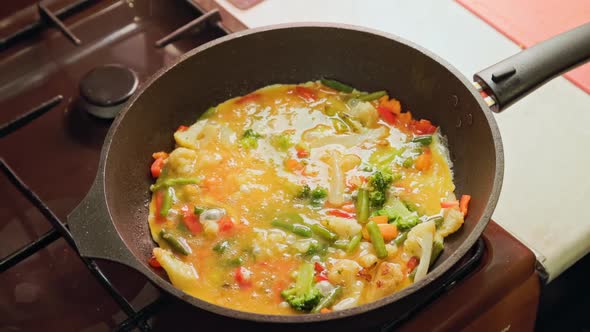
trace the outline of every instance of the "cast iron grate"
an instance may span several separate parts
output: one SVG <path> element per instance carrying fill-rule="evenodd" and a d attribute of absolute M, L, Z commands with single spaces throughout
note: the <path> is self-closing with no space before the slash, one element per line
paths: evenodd
<path fill-rule="evenodd" d="M 6 271 L 60 238 L 62 238 L 78 253 L 75 243 L 66 223 L 62 222 L 29 186 L 21 180 L 17 173 L 0 157 L 0 170 L 19 191 L 48 221 L 52 226 L 52 230 L 7 256 L 0 259 L 0 273 Z M 149 321 L 168 300 L 165 296 L 161 296 L 149 304 L 138 310 L 117 290 L 93 259 L 83 257 L 78 254 L 79 257 L 96 279 L 116 302 L 127 317 L 116 327 L 114 331 L 129 331 L 137 328 L 142 331 L 152 331 Z M 451 288 L 460 280 L 467 276 L 478 264 L 485 250 L 484 240 L 479 239 L 469 255 L 461 261 L 435 291 L 414 307 L 409 309 L 405 314 L 382 326 L 382 331 L 389 331 L 393 330 L 437 297 L 443 294 Z M 25 38 L 38 31 L 47 23 L 54 25 L 63 32 L 65 36 L 77 45 L 81 42 L 59 19 L 70 15 L 90 4 L 96 0 L 80 0 L 67 7 L 53 13 L 45 6 L 39 3 L 38 8 L 41 20 L 28 26 L 8 37 L 0 40 L 0 50 L 4 49 L 22 38 Z M 178 40 L 192 35 L 210 27 L 221 29 L 225 33 L 229 33 L 222 25 L 219 12 L 214 10 L 204 14 L 201 8 L 190 0 L 186 1 L 200 14 L 197 18 L 181 27 L 159 40 L 154 46 L 159 48 Z M 57 95 L 26 112 L 22 115 L 0 126 L 0 138 L 7 136 L 23 127 L 53 109 L 63 101 L 63 96 Z"/>

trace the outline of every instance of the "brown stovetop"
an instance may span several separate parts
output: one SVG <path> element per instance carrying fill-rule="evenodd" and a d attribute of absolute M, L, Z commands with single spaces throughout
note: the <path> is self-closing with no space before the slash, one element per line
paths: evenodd
<path fill-rule="evenodd" d="M 83 43 L 77 47 L 57 29 L 51 27 L 12 43 L 3 50 L 0 45 L 0 124 L 8 122 L 58 95 L 63 95 L 63 100 L 45 114 L 18 130 L 0 139 L 0 156 L 61 220 L 76 206 L 89 188 L 95 175 L 101 144 L 111 122 L 90 116 L 78 106 L 78 82 L 85 73 L 99 64 L 116 63 L 125 65 L 137 72 L 141 83 L 157 70 L 195 46 L 223 35 L 223 31 L 214 26 L 161 48 L 154 47 L 155 42 L 199 15 L 191 5 L 181 0 L 153 1 L 147 0 L 107 1 L 92 1 L 64 22 Z M 89 272 L 75 252 L 63 239 L 57 239 L 37 253 L 0 274 L 0 330 L 99 331 L 110 330 L 127 318 L 113 299 Z M 440 330 L 453 330 L 470 325 L 474 329 L 483 326 L 503 328 L 509 324 L 516 330 L 532 328 L 539 282 L 534 273 L 534 256 L 528 249 L 492 222 L 484 234 L 486 252 L 474 272 L 417 314 L 402 326 L 403 330 L 433 330 L 433 321 Z M 0 175 L 0 260 L 53 229 L 47 221 L 9 181 L 6 176 Z M 125 267 L 110 262 L 98 262 L 114 285 L 138 310 L 158 297 L 160 292 L 149 284 L 144 277 Z M 154 330 L 169 330 L 188 324 L 203 324 L 197 311 L 185 304 L 168 298 L 152 320 Z M 36 7 L 25 8 L 32 0 L 18 4 L 24 8 L 17 17 L 0 20 L 0 40 L 18 29 L 8 24 L 18 21 L 18 27 L 26 26 L 26 18 L 36 16 Z M 526 305 L 534 310 L 521 310 L 517 321 L 508 309 L 512 305 Z M 1 4 L 0 17 L 15 9 Z M 62 0 L 48 3 L 50 8 L 58 10 Z M 227 319 L 220 318 L 219 322 L 227 323 Z M 217 322 L 207 321 L 206 326 Z M 247 328 L 242 321 L 240 328 Z"/>

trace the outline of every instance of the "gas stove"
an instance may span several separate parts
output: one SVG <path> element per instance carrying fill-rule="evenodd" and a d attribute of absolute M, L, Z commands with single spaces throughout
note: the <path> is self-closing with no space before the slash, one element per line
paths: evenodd
<path fill-rule="evenodd" d="M 83 199 L 94 178 L 103 140 L 116 112 L 148 77 L 192 48 L 231 32 L 242 30 L 246 27 L 212 1 L 154 0 L 61 0 L 36 2 L 27 0 L 0 5 L 0 196 L 0 282 L 0 331 L 28 331 L 49 330 L 72 331 L 137 330 L 170 331 L 189 326 L 214 325 L 259 330 L 264 328 L 253 323 L 201 315 L 198 309 L 166 296 L 135 271 L 111 262 L 90 260 L 79 256 L 65 222 L 66 215 Z M 533 330 L 541 282 L 535 271 L 535 258 L 532 252 L 492 221 L 482 237 L 464 259 L 438 282 L 434 292 L 414 298 L 402 317 L 394 317 L 380 329 L 409 331 L 438 330 Z"/>

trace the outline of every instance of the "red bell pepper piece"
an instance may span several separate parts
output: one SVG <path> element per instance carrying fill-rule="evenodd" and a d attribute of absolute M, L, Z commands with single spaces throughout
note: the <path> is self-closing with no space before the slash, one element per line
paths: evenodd
<path fill-rule="evenodd" d="M 432 124 L 429 120 L 422 119 L 414 122 L 414 132 L 419 135 L 432 134 L 436 131 L 437 127 L 433 125 Z"/>
<path fill-rule="evenodd" d="M 184 132 L 184 131 L 188 130 L 189 127 L 184 125 L 180 125 L 177 130 L 177 131 Z"/>
<path fill-rule="evenodd" d="M 381 118 L 387 123 L 391 125 L 395 125 L 397 116 L 389 110 L 389 109 L 382 106 L 377 106 L 377 110 Z"/>
<path fill-rule="evenodd" d="M 318 262 L 315 262 L 314 265 L 314 270 L 318 273 L 320 273 L 324 271 L 325 269 L 323 265 Z"/>
<path fill-rule="evenodd" d="M 160 176 L 162 168 L 164 164 L 164 158 L 160 157 L 153 162 L 150 168 L 151 173 L 152 177 L 156 178 Z"/>
<path fill-rule="evenodd" d="M 234 226 L 234 224 L 230 217 L 226 216 L 224 216 L 218 223 L 220 231 L 223 232 L 230 231 Z"/>
<path fill-rule="evenodd" d="M 317 98 L 316 94 L 314 90 L 307 87 L 301 86 L 296 86 L 295 89 L 296 94 L 301 97 L 301 98 L 307 102 L 312 102 L 316 100 Z"/>
<path fill-rule="evenodd" d="M 201 233 L 203 231 L 203 227 L 200 222 L 199 219 L 189 207 L 190 206 L 186 205 L 181 208 L 182 215 L 182 219 L 183 223 L 191 233 L 196 235 L 197 234 Z"/>
<path fill-rule="evenodd" d="M 155 268 L 161 268 L 161 265 L 157 259 L 152 255 L 148 260 L 149 265 Z"/>
<path fill-rule="evenodd" d="M 318 282 L 326 280 L 327 282 L 328 278 L 328 277 L 323 274 L 319 274 L 315 276 L 315 281 Z"/>
<path fill-rule="evenodd" d="M 327 211 L 327 214 L 334 216 L 351 219 L 354 218 L 355 218 L 355 216 L 351 214 L 341 210 L 332 209 L 334 210 L 331 210 Z"/>
<path fill-rule="evenodd" d="M 251 280 L 252 272 L 248 269 L 244 267 L 240 266 L 241 267 L 237 267 L 234 273 L 234 278 L 235 280 L 241 288 L 246 288 L 251 286 L 252 284 Z"/>
<path fill-rule="evenodd" d="M 419 263 L 419 261 L 418 257 L 414 256 L 412 256 L 408 261 L 407 263 L 408 273 L 410 273 L 416 268 Z"/>

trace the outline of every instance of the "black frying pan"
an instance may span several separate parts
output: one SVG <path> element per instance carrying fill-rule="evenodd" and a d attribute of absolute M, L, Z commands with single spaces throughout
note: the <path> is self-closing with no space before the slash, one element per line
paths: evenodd
<path fill-rule="evenodd" d="M 442 277 L 474 244 L 485 228 L 498 200 L 503 177 L 503 153 L 500 135 L 490 109 L 473 84 L 445 61 L 415 44 L 395 36 L 363 28 L 332 24 L 289 24 L 256 29 L 226 36 L 199 47 L 184 55 L 174 64 L 161 70 L 145 83 L 112 124 L 103 147 L 98 174 L 90 192 L 67 219 L 81 255 L 119 262 L 137 270 L 166 292 L 216 316 L 221 315 L 236 319 L 272 323 L 313 323 L 315 328 L 337 321 L 350 321 L 350 327 L 390 320 L 403 311 L 413 297 L 432 291 L 436 280 Z M 460 231 L 445 239 L 445 251 L 426 278 L 399 292 L 377 301 L 347 310 L 323 314 L 310 314 L 293 316 L 253 314 L 217 306 L 188 295 L 172 286 L 162 272 L 153 270 L 147 263 L 155 244 L 149 234 L 147 218 L 151 179 L 148 171 L 153 151 L 173 149 L 172 133 L 179 125 L 193 123 L 204 110 L 229 98 L 244 94 L 273 83 L 299 83 L 324 77 L 335 78 L 366 91 L 387 90 L 418 118 L 425 118 L 440 126 L 447 137 L 455 172 L 456 192 L 473 195 L 469 215 Z M 590 23 L 517 54 L 478 73 L 474 78 L 492 98 L 494 110 L 501 110 L 555 76 L 590 59 Z"/>

